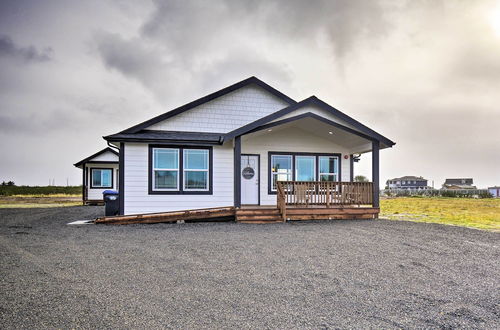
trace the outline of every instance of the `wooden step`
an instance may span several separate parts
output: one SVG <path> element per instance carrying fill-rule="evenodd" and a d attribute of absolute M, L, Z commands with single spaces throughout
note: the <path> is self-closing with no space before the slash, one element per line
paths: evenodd
<path fill-rule="evenodd" d="M 271 208 L 273 209 L 240 209 L 236 210 L 236 214 L 239 215 L 279 215 L 280 213 L 278 209 Z"/>
<path fill-rule="evenodd" d="M 237 221 L 240 223 L 247 224 L 263 224 L 278 223 L 282 223 L 282 221 L 272 221 L 254 220 L 241 220 Z"/>
<path fill-rule="evenodd" d="M 239 221 L 252 220 L 271 221 L 281 221 L 281 217 L 277 215 L 237 215 L 236 220 Z"/>

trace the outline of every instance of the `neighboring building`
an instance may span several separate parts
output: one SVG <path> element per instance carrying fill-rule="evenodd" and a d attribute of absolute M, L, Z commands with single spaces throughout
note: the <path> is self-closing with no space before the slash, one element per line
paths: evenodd
<path fill-rule="evenodd" d="M 252 77 L 115 134 L 103 138 L 120 149 L 119 158 L 120 214 L 138 214 L 230 206 L 239 209 L 244 205 L 277 205 L 277 181 L 337 181 L 353 182 L 353 155 L 372 152 L 372 168 L 373 186 L 378 188 L 368 190 L 373 211 L 379 212 L 379 150 L 392 147 L 395 143 L 314 96 L 297 102 L 258 79 Z M 348 188 L 327 193 L 332 203 L 354 204 L 360 193 Z M 310 195 L 310 190 L 297 188 L 298 198 Z M 370 185 L 370 183 L 356 183 L 356 185 Z M 315 201 L 306 197 L 307 203 Z"/>
<path fill-rule="evenodd" d="M 454 179 L 446 179 L 444 184 L 442 185 L 442 189 L 465 190 L 463 189 L 477 189 L 476 186 L 473 186 L 473 179 L 471 178 L 456 178 Z"/>
<path fill-rule="evenodd" d="M 488 188 L 488 192 L 494 197 L 500 197 L 500 187 L 498 186 L 493 186 L 495 187 L 490 187 Z"/>
<path fill-rule="evenodd" d="M 416 190 L 420 190 L 431 189 L 431 187 L 428 187 L 428 180 L 422 177 L 410 176 L 403 176 L 403 177 L 387 180 L 386 185 L 387 189 L 401 189 Z"/>
<path fill-rule="evenodd" d="M 103 201 L 103 191 L 110 189 L 118 189 L 119 165 L 119 153 L 111 148 L 108 147 L 74 164 L 74 166 L 82 169 L 82 199 L 84 204 L 101 204 Z"/>

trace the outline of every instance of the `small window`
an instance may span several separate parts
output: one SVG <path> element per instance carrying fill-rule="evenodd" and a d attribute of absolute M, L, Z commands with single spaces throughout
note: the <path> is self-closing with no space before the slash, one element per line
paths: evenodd
<path fill-rule="evenodd" d="M 275 191 L 276 189 L 276 181 L 292 181 L 292 155 L 271 155 L 271 162 L 272 184 L 272 190 Z"/>
<path fill-rule="evenodd" d="M 164 190 L 166 191 L 171 190 L 179 190 L 179 149 L 171 149 L 164 148 L 160 149 L 153 149 L 153 190 Z"/>
<path fill-rule="evenodd" d="M 97 169 L 93 168 L 92 170 L 91 168 L 91 188 L 112 188 L 112 169 Z"/>
<path fill-rule="evenodd" d="M 338 157 L 328 156 L 319 156 L 319 173 L 320 181 L 338 181 Z"/>
<path fill-rule="evenodd" d="M 208 190 L 209 184 L 208 182 L 209 178 L 209 155 L 208 150 L 200 149 L 184 149 L 183 153 L 184 157 L 183 159 L 184 181 L 184 190 L 191 191 L 204 191 Z"/>

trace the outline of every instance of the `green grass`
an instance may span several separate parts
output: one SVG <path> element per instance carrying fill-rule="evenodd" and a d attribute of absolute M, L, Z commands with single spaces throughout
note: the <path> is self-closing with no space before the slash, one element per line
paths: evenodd
<path fill-rule="evenodd" d="M 45 208 L 62 207 L 75 206 L 79 206 L 83 204 L 80 202 L 74 202 L 70 202 L 48 203 L 14 203 L 16 202 L 10 203 L 0 203 L 0 209 L 5 208 Z"/>
<path fill-rule="evenodd" d="M 37 196 L 60 195 L 70 195 L 74 196 L 77 195 L 81 195 L 82 191 L 82 186 L 0 186 L 0 196 Z"/>
<path fill-rule="evenodd" d="M 413 197 L 402 197 L 398 198 L 381 200 L 381 212 L 380 217 L 395 220 L 407 220 L 419 222 L 426 222 L 460 226 L 497 231 L 500 231 L 500 199 L 486 199 L 430 197 L 429 198 Z"/>

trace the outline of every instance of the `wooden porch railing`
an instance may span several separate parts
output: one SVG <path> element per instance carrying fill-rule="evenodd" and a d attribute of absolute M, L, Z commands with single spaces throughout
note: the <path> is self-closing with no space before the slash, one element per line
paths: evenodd
<path fill-rule="evenodd" d="M 278 181 L 277 188 L 277 206 L 279 210 L 283 221 L 286 221 L 286 192 L 284 191 L 284 187 Z"/>
<path fill-rule="evenodd" d="M 277 206 L 281 213 L 286 214 L 286 205 L 304 206 L 306 207 L 320 205 L 327 207 L 331 207 L 347 205 L 373 205 L 373 182 L 336 182 L 302 181 L 277 181 Z"/>

